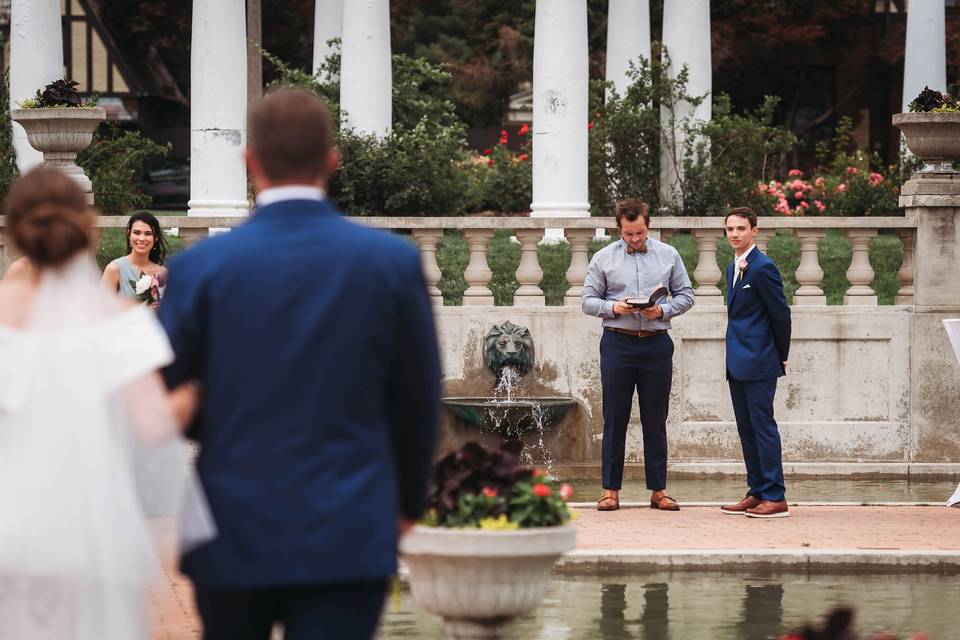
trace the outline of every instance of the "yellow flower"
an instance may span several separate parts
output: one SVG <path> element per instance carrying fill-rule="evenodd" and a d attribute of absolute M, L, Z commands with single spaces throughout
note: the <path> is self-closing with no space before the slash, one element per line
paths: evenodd
<path fill-rule="evenodd" d="M 506 514 L 502 514 L 497 518 L 485 518 L 479 521 L 480 530 L 515 530 L 519 528 L 519 524 L 508 521 Z"/>

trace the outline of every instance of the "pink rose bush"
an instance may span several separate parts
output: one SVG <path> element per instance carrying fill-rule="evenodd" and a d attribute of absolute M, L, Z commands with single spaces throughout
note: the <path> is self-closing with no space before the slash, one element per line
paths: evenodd
<path fill-rule="evenodd" d="M 858 215 L 895 215 L 899 207 L 897 200 L 899 190 L 895 184 L 881 173 L 873 171 L 864 171 L 855 166 L 849 166 L 840 171 L 807 179 L 801 169 L 789 169 L 786 182 L 775 180 L 757 185 L 756 193 L 766 206 L 762 213 L 786 216 L 829 215 L 843 216 Z"/>

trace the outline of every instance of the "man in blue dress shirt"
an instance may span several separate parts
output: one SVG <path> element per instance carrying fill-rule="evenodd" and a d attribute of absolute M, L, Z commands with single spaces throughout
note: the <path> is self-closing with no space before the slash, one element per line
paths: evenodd
<path fill-rule="evenodd" d="M 169 386 L 198 379 L 203 392 L 199 418 L 191 433 L 201 444 L 197 467 L 217 529 L 217 538 L 183 555 L 180 568 L 193 580 L 206 640 L 268 640 L 275 622 L 283 623 L 287 640 L 314 638 L 368 640 L 374 634 L 390 576 L 396 569 L 398 536 L 423 514 L 440 408 L 440 369 L 431 307 L 416 248 L 401 238 L 348 221 L 324 195 L 325 180 L 336 165 L 328 113 L 320 99 L 302 91 L 281 91 L 267 97 L 251 116 L 246 164 L 257 191 L 257 208 L 249 221 L 226 234 L 205 240 L 174 259 L 160 315 L 177 357 L 165 373 Z"/>
<path fill-rule="evenodd" d="M 671 319 L 684 313 L 694 305 L 694 297 L 690 280 L 678 252 L 670 245 L 648 237 L 650 217 L 648 204 L 636 199 L 626 199 L 617 204 L 616 219 L 621 238 L 597 252 L 591 260 L 582 291 L 582 309 L 586 314 L 603 318 L 603 333 L 600 344 L 603 417 L 602 472 L 603 493 L 597 505 L 598 511 L 618 510 L 624 463 L 626 434 L 635 389 L 637 393 L 642 429 L 646 486 L 651 492 L 650 508 L 674 511 L 679 510 L 678 502 L 665 493 L 667 456 L 666 424 L 672 376 L 673 341 L 668 334 Z M 671 297 L 640 311 L 626 303 L 625 299 L 648 296 L 660 285 L 666 286 Z"/>

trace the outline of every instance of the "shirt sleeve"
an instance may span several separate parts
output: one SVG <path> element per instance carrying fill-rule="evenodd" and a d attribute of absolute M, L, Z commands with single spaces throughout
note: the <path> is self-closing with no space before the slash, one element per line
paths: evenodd
<path fill-rule="evenodd" d="M 600 264 L 600 253 L 596 253 L 590 262 L 582 289 L 581 300 L 582 311 L 588 315 L 604 318 L 615 318 L 616 316 L 613 311 L 614 302 L 606 300 L 606 294 L 607 288 L 606 275 Z"/>
<path fill-rule="evenodd" d="M 672 298 L 660 305 L 662 310 L 662 320 L 666 322 L 684 313 L 694 306 L 695 301 L 691 282 L 679 253 L 673 251 L 674 263 L 671 269 L 669 287 Z"/>

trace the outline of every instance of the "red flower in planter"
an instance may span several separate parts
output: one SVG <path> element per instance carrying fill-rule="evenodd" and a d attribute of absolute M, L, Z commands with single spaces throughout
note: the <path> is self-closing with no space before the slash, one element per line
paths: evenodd
<path fill-rule="evenodd" d="M 573 487 L 568 483 L 562 483 L 558 491 L 561 497 L 564 501 L 568 501 L 572 498 L 574 491 Z"/>
<path fill-rule="evenodd" d="M 506 145 L 508 141 L 508 134 L 506 130 L 502 130 L 500 136 L 499 144 L 504 145 Z"/>
<path fill-rule="evenodd" d="M 484 487 L 482 490 L 483 495 L 489 498 L 497 497 L 498 493 L 497 490 L 491 487 Z"/>
<path fill-rule="evenodd" d="M 487 163 L 491 167 L 495 165 L 495 160 L 491 158 L 490 158 Z"/>
<path fill-rule="evenodd" d="M 529 128 L 528 124 L 524 123 L 520 128 L 518 132 L 519 137 L 520 136 L 524 136 L 529 132 Z"/>
<path fill-rule="evenodd" d="M 532 471 L 532 477 L 535 478 L 539 478 L 545 476 L 545 471 L 542 469 L 537 468 Z"/>
<path fill-rule="evenodd" d="M 542 498 L 549 497 L 552 492 L 551 488 L 547 485 L 540 483 L 533 485 L 532 490 L 533 494 L 537 496 Z"/>
<path fill-rule="evenodd" d="M 526 154 L 522 154 L 517 158 L 521 161 L 527 161 L 528 159 L 528 155 Z"/>

